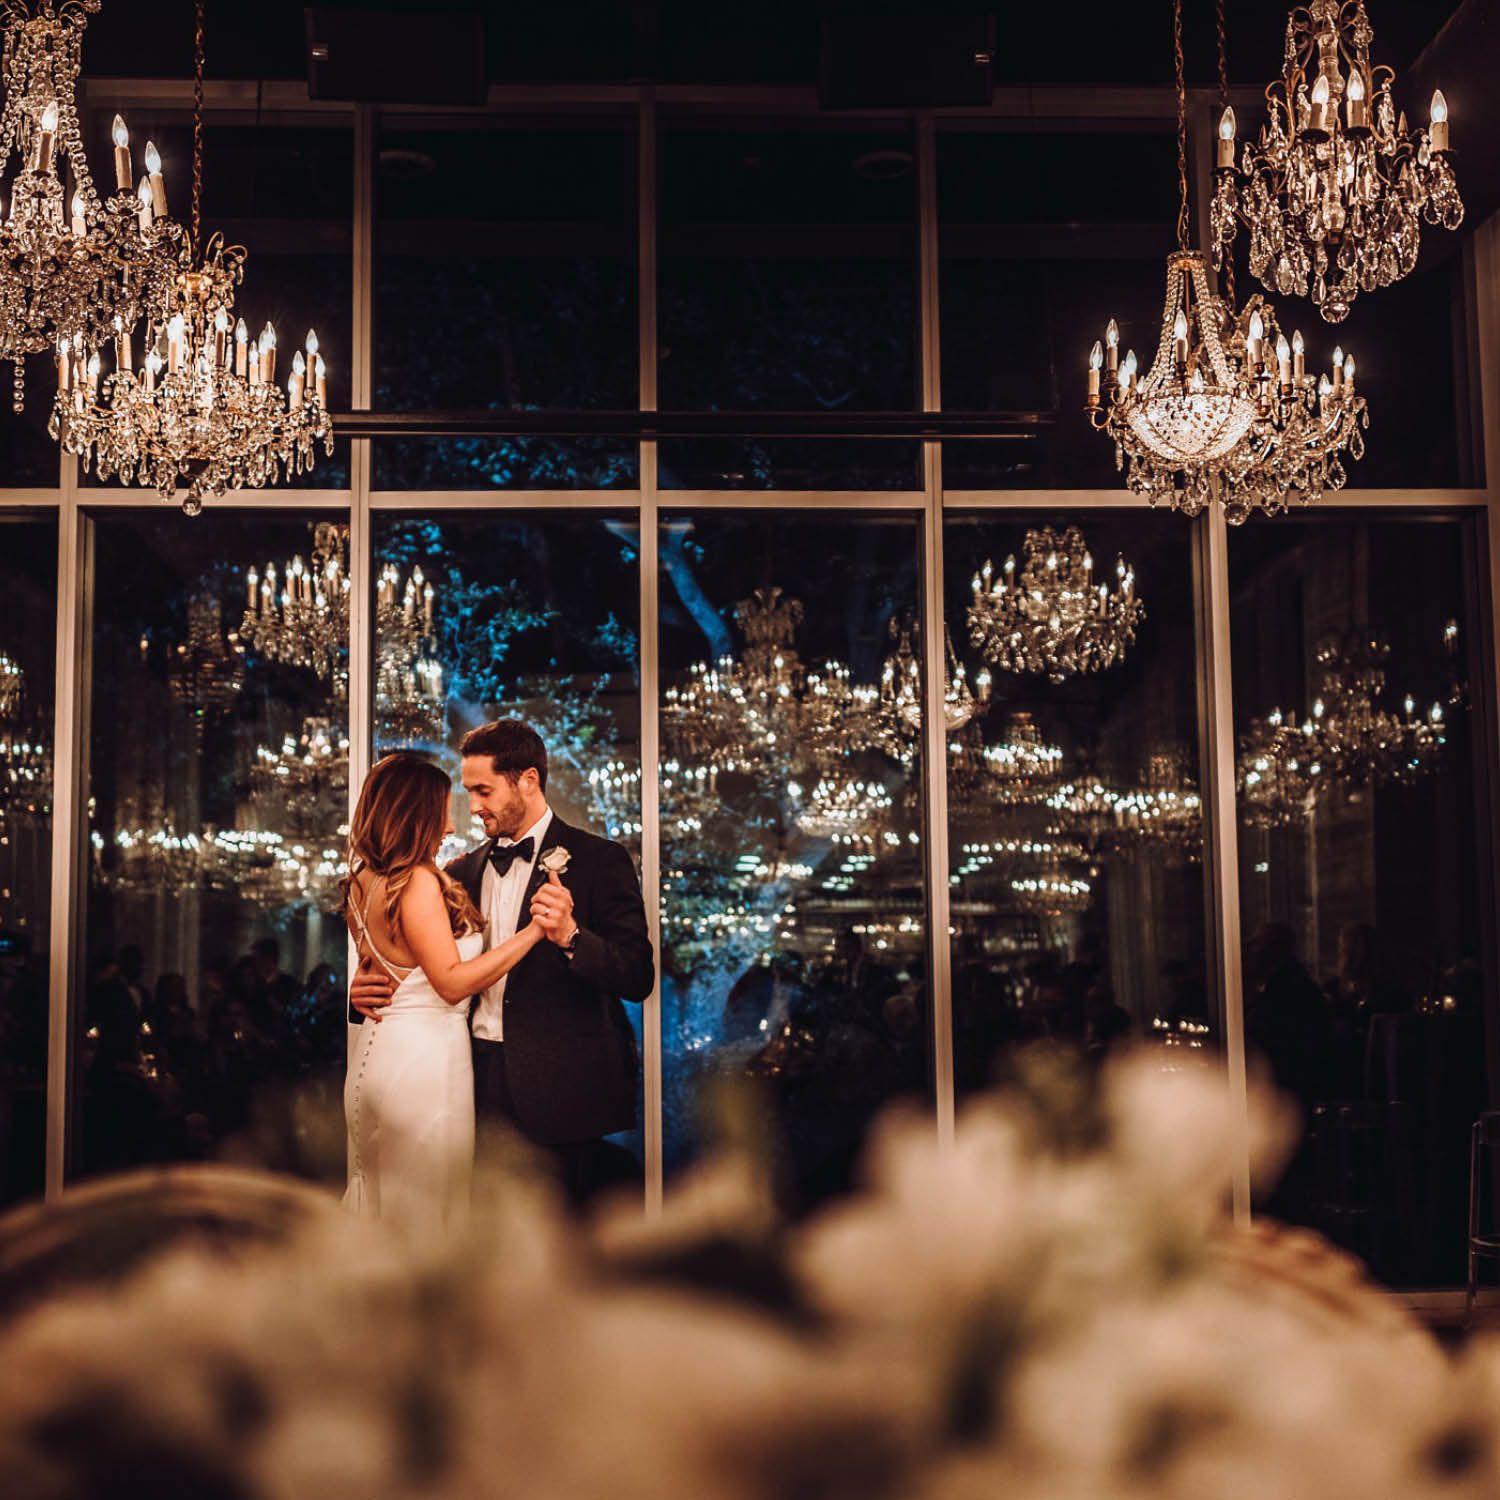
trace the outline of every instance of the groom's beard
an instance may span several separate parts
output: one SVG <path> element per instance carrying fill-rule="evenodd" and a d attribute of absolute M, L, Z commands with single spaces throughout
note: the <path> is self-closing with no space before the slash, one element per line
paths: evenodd
<path fill-rule="evenodd" d="M 488 838 L 516 839 L 523 830 L 526 813 L 524 802 L 518 797 L 514 803 L 491 811 L 488 815 L 480 814 Z"/>

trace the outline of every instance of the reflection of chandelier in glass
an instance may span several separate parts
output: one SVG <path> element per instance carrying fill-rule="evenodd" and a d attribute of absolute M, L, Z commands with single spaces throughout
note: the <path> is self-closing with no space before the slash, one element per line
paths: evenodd
<path fill-rule="evenodd" d="M 279 751 L 258 745 L 250 776 L 251 797 L 261 810 L 261 821 L 294 832 L 326 832 L 337 829 L 347 820 L 349 736 L 334 729 L 330 718 L 311 716 L 304 723 L 300 737 L 286 736 Z"/>
<path fill-rule="evenodd" d="M 1117 853 L 1157 860 L 1198 860 L 1202 850 L 1202 801 L 1196 786 L 1186 769 L 1184 755 L 1178 751 L 1154 753 L 1149 759 L 1143 786 L 1117 793 L 1114 799 L 1114 848 Z"/>
<path fill-rule="evenodd" d="M 1015 557 L 1009 555 L 998 578 L 988 560 L 972 582 L 973 597 L 968 613 L 971 643 L 990 661 L 1012 673 L 1044 673 L 1055 683 L 1072 674 L 1103 671 L 1122 659 L 1145 612 L 1134 591 L 1134 574 L 1120 558 L 1116 563 L 1116 587 L 1094 581 L 1093 560 L 1076 525 L 1057 533 L 1048 526 L 1025 533 L 1025 562 L 1017 579 Z"/>
<path fill-rule="evenodd" d="M 23 357 L 55 347 L 90 349 L 122 327 L 129 329 L 170 283 L 182 229 L 165 218 L 164 194 L 161 221 L 149 222 L 139 211 L 133 184 L 128 131 L 118 114 L 114 122 L 116 192 L 103 203 L 92 180 L 81 139 L 76 96 L 86 18 L 98 10 L 100 0 L 39 0 L 34 16 L 17 0 L 4 6 L 4 112 L 0 119 L 0 164 L 14 153 L 19 163 L 0 237 L 0 356 L 14 362 L 14 409 L 23 409 Z M 154 146 L 147 146 L 149 177 L 141 182 L 147 196 L 162 183 Z M 75 187 L 65 206 L 63 159 L 67 159 Z"/>
<path fill-rule="evenodd" d="M 168 655 L 168 683 L 174 698 L 192 712 L 200 732 L 205 715 L 225 713 L 237 699 L 244 682 L 244 647 L 235 632 L 223 633 L 220 600 L 211 594 L 202 594 L 189 601 L 187 642 L 178 644 Z M 143 636 L 142 651 L 147 645 Z"/>
<path fill-rule="evenodd" d="M 788 783 L 787 789 L 797 825 L 808 837 L 828 839 L 836 843 L 871 843 L 877 838 L 890 815 L 893 803 L 890 792 L 878 782 L 836 777 L 822 777 L 807 791 L 797 782 Z"/>
<path fill-rule="evenodd" d="M 20 708 L 24 678 L 22 667 L 7 653 L 0 651 L 0 719 L 8 720 L 14 717 Z"/>
<path fill-rule="evenodd" d="M 12 733 L 0 738 L 0 830 L 15 821 L 45 818 L 49 811 L 52 792 L 52 756 L 39 725 L 29 733 L 22 735 Z"/>
<path fill-rule="evenodd" d="M 1059 826 L 1085 842 L 1090 849 L 1098 850 L 1105 846 L 1116 824 L 1115 808 L 1121 793 L 1099 779 L 1066 782 L 1044 798 L 1044 806 L 1057 817 Z"/>
<path fill-rule="evenodd" d="M 1417 713 L 1414 698 L 1406 696 L 1401 717 L 1380 706 L 1390 648 L 1383 638 L 1371 632 L 1350 633 L 1342 639 L 1326 638 L 1316 647 L 1316 657 L 1323 670 L 1320 692 L 1302 732 L 1308 756 L 1319 764 L 1323 773 L 1349 786 L 1409 783 L 1434 770 L 1446 736 L 1442 706 L 1433 702 L 1425 716 Z"/>
<path fill-rule="evenodd" d="M 203 883 L 210 888 L 225 890 L 269 910 L 303 905 L 326 908 L 333 898 L 338 881 L 344 871 L 344 850 L 331 840 L 305 841 L 270 830 L 207 830 L 202 841 L 200 859 Z"/>
<path fill-rule="evenodd" d="M 293 358 L 285 394 L 275 384 L 276 335 L 269 323 L 252 345 L 247 325 L 234 314 L 234 293 L 242 281 L 246 252 L 215 235 L 205 246 L 201 234 L 202 158 L 203 0 L 197 0 L 195 23 L 195 87 L 191 234 L 166 298 L 149 312 L 142 369 L 136 371 L 129 322 L 114 328 L 114 370 L 105 377 L 99 348 L 59 349 L 59 385 L 52 425 L 65 450 L 92 464 L 101 479 L 117 474 L 127 483 L 141 482 L 169 499 L 186 480 L 185 512 L 196 515 L 204 498 L 245 487 L 260 488 L 312 468 L 316 442 L 332 454 L 332 426 L 327 412 L 326 369 L 314 332 Z M 166 205 L 162 195 L 139 206 L 143 226 Z M 154 173 L 148 187 L 158 191 L 161 176 Z"/>
<path fill-rule="evenodd" d="M 263 577 L 252 567 L 247 576 L 247 607 L 239 634 L 268 660 L 310 669 L 322 679 L 330 681 L 343 672 L 348 643 L 348 599 L 350 584 L 345 558 L 348 528 L 328 521 L 315 524 L 310 567 L 298 554 L 284 568 L 279 579 L 274 563 L 267 563 Z"/>
<path fill-rule="evenodd" d="M 122 826 L 113 832 L 113 861 L 106 861 L 106 839 L 96 830 L 91 835 L 96 875 L 99 882 L 121 891 L 176 896 L 198 889 L 203 849 L 197 834 L 179 834 L 172 820 L 164 818 L 147 826 Z"/>
<path fill-rule="evenodd" d="M 893 617 L 890 630 L 897 647 L 883 661 L 875 735 L 880 748 L 904 764 L 909 763 L 916 751 L 923 721 L 921 664 L 909 629 L 901 628 Z M 944 719 L 946 732 L 952 735 L 988 710 L 992 680 L 987 669 L 980 669 L 971 691 L 963 663 L 959 662 L 945 623 L 944 630 L 945 676 L 944 688 Z"/>
<path fill-rule="evenodd" d="M 1083 877 L 1067 874 L 1060 865 L 1051 864 L 1036 873 L 1012 877 L 1009 883 L 1011 904 L 1018 910 L 1030 914 L 1053 917 L 1082 912 L 1088 908 L 1092 899 L 1091 881 Z"/>
<path fill-rule="evenodd" d="M 685 686 L 666 689 L 662 706 L 663 729 L 673 753 L 687 761 L 702 761 L 719 769 L 789 768 L 793 765 L 824 767 L 874 742 L 873 717 L 879 700 L 875 688 L 853 683 L 848 666 L 829 660 L 819 672 L 806 669 L 793 643 L 803 613 L 800 601 L 783 598 L 780 587 L 769 587 L 740 602 L 735 612 L 746 642 L 740 658 L 692 665 Z"/>
<path fill-rule="evenodd" d="M 1236 210 L 1250 228 L 1250 270 L 1272 291 L 1311 298 L 1326 321 L 1341 322 L 1360 291 L 1372 292 L 1407 275 L 1417 264 L 1421 220 L 1456 231 L 1465 214 L 1450 161 L 1448 111 L 1440 89 L 1432 94 L 1429 130 L 1409 130 L 1393 99 L 1394 70 L 1369 62 L 1373 32 L 1363 0 L 1313 0 L 1287 17 L 1282 79 L 1266 90 L 1269 120 L 1243 154 L 1244 196 L 1236 202 L 1233 111 L 1221 116 L 1218 182 L 1213 208 L 1214 235 L 1220 244 L 1234 239 Z"/>
<path fill-rule="evenodd" d="M 1248 827 L 1263 830 L 1300 825 L 1311 817 L 1322 767 L 1313 757 L 1317 750 L 1293 724 L 1288 724 L 1280 709 L 1274 709 L 1267 716 L 1254 718 L 1240 741 L 1236 765 L 1236 784 L 1242 822 Z"/>
<path fill-rule="evenodd" d="M 1009 717 L 1005 741 L 984 747 L 982 755 L 986 778 L 984 789 L 989 801 L 1007 806 L 1026 805 L 1042 800 L 1056 784 L 1062 768 L 1063 752 L 1060 747 L 1045 742 L 1040 729 L 1029 712 L 1017 710 Z"/>

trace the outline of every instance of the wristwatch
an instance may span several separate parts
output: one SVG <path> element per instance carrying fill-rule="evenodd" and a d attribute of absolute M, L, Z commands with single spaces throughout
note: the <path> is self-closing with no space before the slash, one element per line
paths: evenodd
<path fill-rule="evenodd" d="M 580 926 L 576 922 L 573 930 L 566 942 L 559 945 L 564 956 L 570 959 L 575 955 L 580 930 Z"/>

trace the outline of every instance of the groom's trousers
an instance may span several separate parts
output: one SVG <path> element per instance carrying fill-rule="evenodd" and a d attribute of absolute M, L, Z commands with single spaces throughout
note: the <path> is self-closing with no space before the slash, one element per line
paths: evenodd
<path fill-rule="evenodd" d="M 642 1168 L 631 1153 L 610 1140 L 596 1139 L 554 1144 L 531 1142 L 532 1148 L 549 1162 L 555 1177 L 573 1209 L 585 1208 L 600 1192 L 617 1187 L 640 1186 L 643 1180 Z M 481 1144 L 486 1123 L 499 1123 L 531 1140 L 518 1118 L 505 1070 L 504 1043 L 471 1037 L 474 1077 L 476 1114 Z"/>

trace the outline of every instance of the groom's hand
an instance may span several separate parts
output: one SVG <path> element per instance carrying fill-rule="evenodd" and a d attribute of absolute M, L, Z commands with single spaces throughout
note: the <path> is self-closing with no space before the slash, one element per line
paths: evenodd
<path fill-rule="evenodd" d="M 378 1023 L 382 1019 L 379 1012 L 390 1004 L 395 986 L 389 975 L 366 956 L 361 960 L 350 986 L 349 1004 L 362 1016 Z"/>
<path fill-rule="evenodd" d="M 549 872 L 547 883 L 539 887 L 532 899 L 530 913 L 547 938 L 556 944 L 565 945 L 571 938 L 577 925 L 573 915 L 573 899 L 571 891 L 563 885 L 555 872 Z"/>

